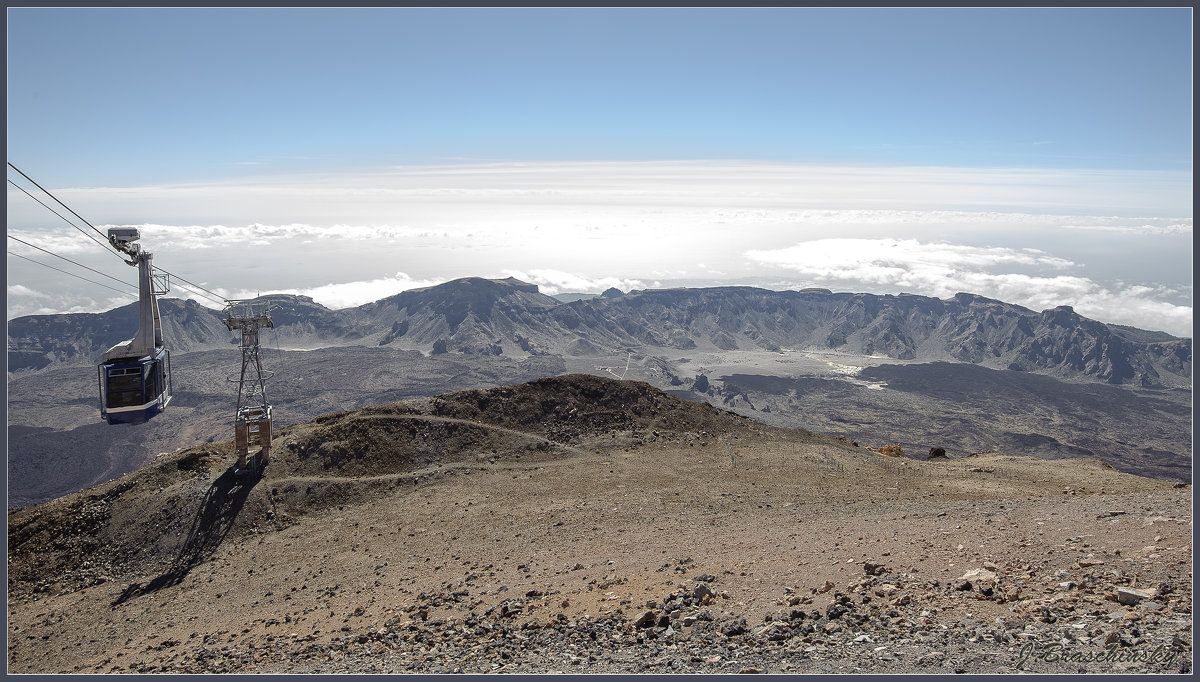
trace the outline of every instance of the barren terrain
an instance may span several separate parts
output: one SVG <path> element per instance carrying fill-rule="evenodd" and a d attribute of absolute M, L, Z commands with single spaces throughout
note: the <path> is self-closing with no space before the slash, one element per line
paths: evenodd
<path fill-rule="evenodd" d="M 913 456 L 941 446 L 954 455 L 1000 450 L 1046 458 L 1098 458 L 1123 471 L 1178 482 L 1191 481 L 1191 340 L 1086 319 L 1065 306 L 1039 312 L 966 293 L 945 300 L 920 296 L 835 293 L 826 290 L 770 291 L 747 286 L 617 292 L 567 303 L 539 293 L 537 286 L 511 279 L 463 278 L 348 309 L 330 310 L 303 296 L 271 295 L 274 325 L 263 337 L 263 363 L 274 375 L 267 388 L 277 425 L 300 424 L 321 414 L 471 388 L 485 388 L 573 372 L 640 380 L 690 400 L 705 401 L 767 423 L 845 436 L 865 444 L 900 443 Z M 160 300 L 166 343 L 171 348 L 175 399 L 165 414 L 134 428 L 99 425 L 95 360 L 137 325 L 134 305 L 99 313 L 27 316 L 8 325 L 9 508 L 44 502 L 130 472 L 161 454 L 230 438 L 237 385 L 226 380 L 239 369 L 241 356 L 220 312 L 178 298 Z"/>
<path fill-rule="evenodd" d="M 334 414 L 279 430 L 271 463 L 258 475 L 235 475 L 231 443 L 215 442 L 160 456 L 148 466 L 100 486 L 9 514 L 9 669 L 13 672 L 1019 672 L 1189 672 L 1191 667 L 1191 489 L 1120 472 L 1095 459 L 1036 459 L 1013 451 L 921 461 L 886 457 L 838 438 L 770 426 L 705 405 L 675 399 L 644 383 L 573 375 Z"/>

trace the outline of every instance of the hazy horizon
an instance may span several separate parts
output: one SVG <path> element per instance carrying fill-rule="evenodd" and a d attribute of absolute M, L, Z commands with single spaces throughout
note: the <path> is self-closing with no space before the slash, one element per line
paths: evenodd
<path fill-rule="evenodd" d="M 736 284 L 946 297 L 966 291 L 1039 310 L 1067 304 L 1093 320 L 1192 335 L 1191 9 L 911 10 L 728 9 L 9 9 L 9 160 L 98 227 L 136 224 L 157 265 L 230 299 L 277 292 L 307 295 L 335 310 L 465 276 L 518 277 L 549 293 Z M 7 315 L 101 311 L 134 299 L 9 255 Z M 8 234 L 132 284 L 135 273 L 9 184 Z M 116 283 L 10 240 L 9 251 L 121 288 Z M 10 169 L 9 180 L 36 191 Z"/>

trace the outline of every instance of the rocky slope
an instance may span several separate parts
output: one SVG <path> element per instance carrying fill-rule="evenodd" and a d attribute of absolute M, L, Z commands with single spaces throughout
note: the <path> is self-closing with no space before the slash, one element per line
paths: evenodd
<path fill-rule="evenodd" d="M 1151 387 L 1191 387 L 1191 340 L 1096 322 L 1063 307 L 1039 312 L 965 293 L 946 300 L 920 296 L 833 293 L 826 290 L 772 291 L 747 287 L 637 291 L 563 303 L 518 280 L 469 278 L 412 291 L 355 308 L 332 312 L 302 296 L 270 297 L 284 306 L 275 315 L 277 335 L 289 343 L 316 345 L 384 345 L 439 353 L 453 351 L 474 354 L 563 354 L 580 341 L 607 348 L 634 347 L 733 349 L 814 348 L 908 360 L 949 360 L 1068 378 Z M 9 324 L 10 371 L 76 359 L 91 358 L 132 333 L 133 308 L 129 306 L 105 313 L 17 318 Z M 163 303 L 166 336 L 178 350 L 210 348 L 230 343 L 219 312 L 167 298 Z"/>
<path fill-rule="evenodd" d="M 8 369 L 10 373 L 22 370 L 39 369 L 58 364 L 74 364 L 98 362 L 103 353 L 114 345 L 132 338 L 138 327 L 138 305 L 134 303 L 102 313 L 80 313 L 57 315 L 38 315 L 16 318 L 8 322 Z M 162 297 L 159 302 L 164 337 L 174 353 L 228 346 L 233 342 L 220 314 L 193 301 Z"/>
<path fill-rule="evenodd" d="M 836 294 L 826 290 L 770 291 L 741 286 L 706 289 L 650 290 L 577 302 L 554 310 L 554 318 L 564 326 L 613 345 L 622 343 L 683 348 L 703 346 L 727 350 L 747 347 L 832 349 L 855 355 L 877 355 L 906 360 L 952 360 L 1002 369 L 1042 372 L 1061 377 L 1084 378 L 1116 384 L 1185 386 L 1190 384 L 1191 340 L 1140 336 L 1082 317 L 1066 306 L 1037 313 L 1021 307 L 969 294 L 959 294 L 947 300 L 911 295 Z"/>
<path fill-rule="evenodd" d="M 8 667 L 15 673 L 710 672 L 1189 672 L 1191 664 L 1191 491 L 1118 472 L 1093 460 L 1043 460 L 994 453 L 926 462 L 885 457 L 840 439 L 767 426 L 714 408 L 673 398 L 647 385 L 575 375 L 338 413 L 281 429 L 272 461 L 260 475 L 235 475 L 231 442 L 189 448 L 101 486 L 9 514 Z"/>
<path fill-rule="evenodd" d="M 606 293 L 565 304 L 520 281 L 471 278 L 403 293 L 359 308 L 333 311 L 301 296 L 273 296 L 275 327 L 263 335 L 265 365 L 276 374 L 268 388 L 278 425 L 301 422 L 325 413 L 471 387 L 496 386 L 570 371 L 632 377 L 781 426 L 796 426 L 879 444 L 884 439 L 902 440 L 911 455 L 938 445 L 959 453 L 1013 448 L 1039 456 L 1094 456 L 1131 473 L 1190 481 L 1191 340 L 1090 321 L 1062 309 L 1040 313 L 964 294 L 945 301 L 923 297 L 837 294 L 822 290 L 776 292 L 744 287 Z M 160 303 L 172 354 L 174 401 L 169 411 L 142 426 L 101 428 L 97 421 L 95 361 L 104 350 L 132 334 L 134 308 L 127 307 L 102 314 L 18 318 L 9 324 L 9 507 L 32 504 L 87 487 L 142 466 L 157 454 L 229 437 L 236 386 L 226 380 L 240 367 L 240 354 L 220 312 L 166 298 Z M 865 353 L 876 356 L 855 376 L 836 374 Z M 704 364 L 727 368 L 706 376 Z"/>
<path fill-rule="evenodd" d="M 529 336 L 544 336 L 539 330 L 547 311 L 562 304 L 554 298 L 540 294 L 536 285 L 528 284 L 511 277 L 503 280 L 467 278 L 432 287 L 408 291 L 355 309 L 355 314 L 369 321 L 374 328 L 388 330 L 376 341 L 380 345 L 399 343 L 406 347 L 427 347 L 437 354 L 451 350 L 474 354 L 522 354 L 533 350 Z"/>

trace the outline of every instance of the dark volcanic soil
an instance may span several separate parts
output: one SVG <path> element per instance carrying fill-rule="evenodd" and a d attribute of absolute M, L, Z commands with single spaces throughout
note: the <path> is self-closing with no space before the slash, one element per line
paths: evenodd
<path fill-rule="evenodd" d="M 744 393 L 754 409 L 741 402 L 737 411 L 780 425 L 802 423 L 809 429 L 842 434 L 865 443 L 900 442 L 915 454 L 937 446 L 958 453 L 1001 451 L 1046 458 L 1099 458 L 1128 473 L 1180 482 L 1191 481 L 1191 391 L 1180 389 L 1139 389 L 1080 382 L 1072 383 L 1032 373 L 1002 371 L 961 363 L 886 364 L 864 368 L 855 379 L 885 387 L 877 391 L 842 380 L 810 377 L 796 378 L 740 373 L 721 377 L 723 395 Z"/>

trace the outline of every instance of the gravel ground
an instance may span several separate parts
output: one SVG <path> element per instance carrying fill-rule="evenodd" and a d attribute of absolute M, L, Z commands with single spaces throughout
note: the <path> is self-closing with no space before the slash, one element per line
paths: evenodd
<path fill-rule="evenodd" d="M 333 673 L 402 672 L 733 673 L 908 672 L 1188 673 L 1191 669 L 1191 490 L 1120 473 L 1094 460 L 1045 460 L 992 454 L 927 463 L 888 458 L 839 440 L 773 428 L 646 390 L 590 395 L 588 386 L 498 389 L 333 416 L 280 432 L 275 457 L 260 477 L 233 478 L 226 444 L 180 453 L 98 488 L 9 514 L 9 672 Z M 457 449 L 434 454 L 429 434 Z"/>

